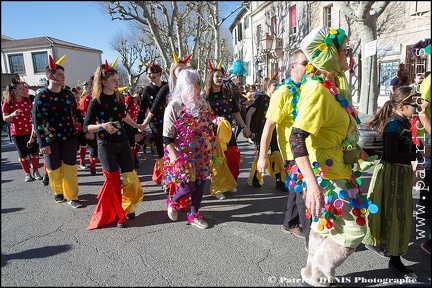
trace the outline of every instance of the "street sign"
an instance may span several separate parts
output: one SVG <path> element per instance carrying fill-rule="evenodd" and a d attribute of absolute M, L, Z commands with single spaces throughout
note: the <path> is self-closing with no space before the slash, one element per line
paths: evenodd
<path fill-rule="evenodd" d="M 364 57 L 367 57 L 375 55 L 377 50 L 377 40 L 375 40 L 370 42 L 369 42 L 365 44 L 365 53 Z"/>

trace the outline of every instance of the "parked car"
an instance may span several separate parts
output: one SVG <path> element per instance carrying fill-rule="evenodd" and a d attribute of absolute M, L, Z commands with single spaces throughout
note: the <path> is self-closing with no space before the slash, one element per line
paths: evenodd
<path fill-rule="evenodd" d="M 361 124 L 359 124 L 359 138 L 358 145 L 369 154 L 371 154 L 370 151 L 382 152 L 383 148 L 383 142 L 382 137 L 378 135 L 376 131 L 374 129 L 370 129 L 366 127 L 366 123 L 372 119 L 374 117 L 371 115 L 360 112 L 358 112 L 358 115 L 361 121 Z"/>

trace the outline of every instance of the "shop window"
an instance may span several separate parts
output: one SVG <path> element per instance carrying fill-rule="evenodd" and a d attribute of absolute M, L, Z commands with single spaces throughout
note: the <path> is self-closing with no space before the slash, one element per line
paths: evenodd
<path fill-rule="evenodd" d="M 399 66 L 399 62 L 397 61 L 391 61 L 387 62 L 383 62 L 379 63 L 379 74 L 380 78 L 379 79 L 380 95 L 390 95 L 390 84 L 391 80 L 395 77 Z"/>

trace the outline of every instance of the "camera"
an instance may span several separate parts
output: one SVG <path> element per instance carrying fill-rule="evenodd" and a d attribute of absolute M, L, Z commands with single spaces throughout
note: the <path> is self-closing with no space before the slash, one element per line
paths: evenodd
<path fill-rule="evenodd" d="M 122 127 L 119 121 L 115 121 L 113 122 L 112 123 L 112 124 L 115 128 L 120 129 Z"/>

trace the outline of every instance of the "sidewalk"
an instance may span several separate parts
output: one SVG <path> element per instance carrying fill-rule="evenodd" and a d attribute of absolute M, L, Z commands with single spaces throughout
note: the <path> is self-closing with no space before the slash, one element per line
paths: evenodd
<path fill-rule="evenodd" d="M 133 287 L 160 286 L 166 287 L 181 286 L 196 287 L 213 286 L 256 287 L 294 287 L 299 286 L 301 268 L 305 266 L 307 254 L 304 249 L 304 239 L 282 233 L 280 228 L 285 214 L 287 194 L 276 190 L 274 181 L 266 174 L 264 186 L 260 188 L 248 187 L 247 180 L 255 147 L 240 136 L 239 146 L 242 156 L 242 162 L 237 193 L 226 193 L 226 200 L 218 201 L 211 197 L 208 192 L 209 182 L 203 199 L 201 213 L 210 226 L 204 230 L 186 225 L 186 212 L 180 212 L 178 222 L 172 222 L 167 216 L 164 192 L 151 179 L 155 157 L 148 152 L 149 160 L 140 160 L 140 167 L 137 171 L 144 190 L 144 202 L 137 207 L 137 218 L 128 221 L 129 227 L 124 229 L 109 227 L 90 231 L 86 230 L 97 202 L 96 196 L 104 180 L 99 162 L 96 176 L 91 176 L 89 170 L 78 170 L 80 198 L 84 204 L 83 208 L 74 209 L 66 203 L 55 203 L 51 188 L 42 186 L 41 181 L 24 182 L 24 175 L 18 163 L 15 147 L 2 132 L 1 213 L 1 282 L 2 287 L 82 286 Z M 337 271 L 336 275 L 344 287 L 400 286 L 400 280 L 387 267 L 387 261 L 360 245 L 357 249 Z M 418 275 L 418 282 L 403 285 L 430 287 L 431 258 L 419 246 L 428 234 L 431 227 L 422 225 L 419 214 L 413 227 L 412 242 L 407 255 L 401 260 Z M 370 171 L 363 173 L 364 186 L 368 185 L 371 175 Z"/>

